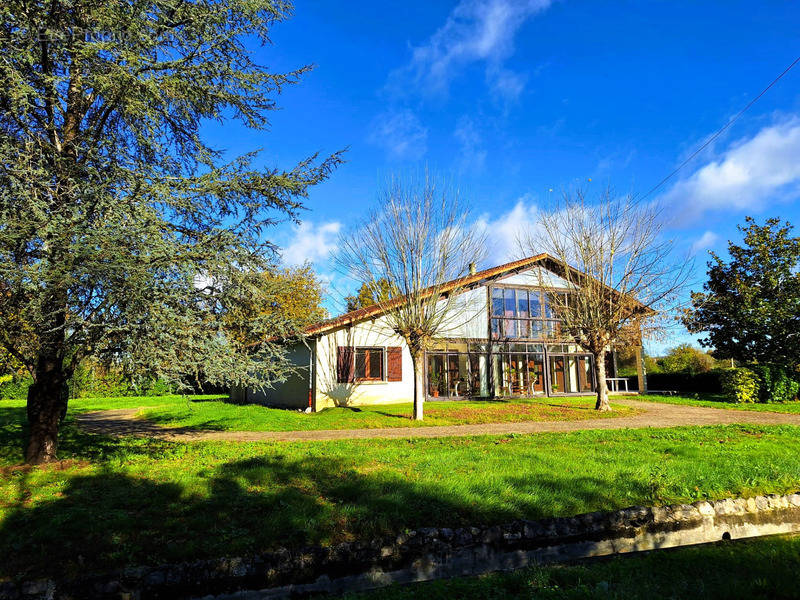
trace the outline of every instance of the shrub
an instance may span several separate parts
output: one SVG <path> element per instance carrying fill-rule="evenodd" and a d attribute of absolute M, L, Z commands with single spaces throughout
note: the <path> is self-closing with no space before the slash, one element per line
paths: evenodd
<path fill-rule="evenodd" d="M 759 390 L 760 382 L 757 374 L 747 368 L 739 367 L 725 370 L 720 377 L 722 390 L 728 401 L 738 403 L 750 403 L 757 402 L 759 398 Z"/>
<path fill-rule="evenodd" d="M 16 377 L 8 375 L 0 378 L 0 400 L 25 400 L 27 397 L 27 391 L 32 382 L 31 377 Z"/>
<path fill-rule="evenodd" d="M 765 403 L 776 402 L 789 402 L 797 399 L 800 383 L 795 379 L 794 374 L 790 369 L 782 365 L 770 363 L 763 363 L 748 367 L 760 378 L 759 395 L 759 402 Z"/>

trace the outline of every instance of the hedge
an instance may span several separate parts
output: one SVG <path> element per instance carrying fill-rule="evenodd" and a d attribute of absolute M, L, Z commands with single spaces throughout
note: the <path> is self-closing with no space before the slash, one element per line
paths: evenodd
<path fill-rule="evenodd" d="M 774 402 L 787 402 L 797 400 L 800 383 L 796 378 L 796 373 L 794 373 L 788 368 L 782 365 L 770 363 L 762 363 L 764 364 L 749 365 L 748 368 L 757 375 L 760 381 L 759 392 L 759 402 L 765 403 Z"/>
<path fill-rule="evenodd" d="M 684 373 L 647 373 L 647 386 L 649 390 L 660 391 L 667 390 L 680 392 L 693 393 L 699 392 L 710 393 L 720 393 L 722 390 L 720 379 L 723 370 L 719 369 L 703 373 L 694 374 Z"/>

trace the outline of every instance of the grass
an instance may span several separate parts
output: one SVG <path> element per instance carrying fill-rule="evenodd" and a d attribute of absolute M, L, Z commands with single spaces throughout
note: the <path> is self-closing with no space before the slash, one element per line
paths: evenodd
<path fill-rule="evenodd" d="M 463 600 L 505 599 L 570 600 L 574 599 L 647 600 L 658 598 L 686 598 L 710 600 L 728 600 L 732 598 L 781 599 L 797 598 L 797 571 L 800 566 L 800 536 L 765 538 L 722 543 L 582 562 L 578 564 L 535 567 L 508 574 L 500 574 L 416 584 L 404 587 L 391 587 L 367 593 L 347 595 L 343 600 L 407 600 L 422 598 L 433 600 L 457 598 Z"/>
<path fill-rule="evenodd" d="M 706 393 L 701 394 L 678 396 L 653 395 L 649 394 L 635 397 L 636 400 L 674 404 L 715 408 L 721 409 L 800 414 L 800 401 L 784 403 L 734 403 L 725 401 L 721 394 L 713 394 Z"/>
<path fill-rule="evenodd" d="M 518 436 L 295 443 L 180 443 L 129 438 L 113 439 L 79 432 L 71 415 L 62 429 L 59 465 L 31 469 L 19 466 L 25 407 L 2 402 L 0 410 L 0 577 L 60 575 L 132 565 L 250 554 L 283 545 L 327 544 L 426 526 L 459 526 L 614 509 L 637 504 L 669 503 L 800 489 L 800 427 L 727 426 L 580 432 Z"/>
<path fill-rule="evenodd" d="M 172 399 L 142 408 L 140 417 L 164 426 L 211 430 L 246 431 L 276 431 L 411 427 L 417 427 L 505 422 L 586 420 L 595 418 L 629 416 L 641 411 L 615 403 L 612 413 L 599 413 L 594 410 L 594 399 L 584 397 L 507 400 L 443 402 L 428 401 L 425 407 L 425 418 L 422 422 L 411 420 L 412 407 L 411 403 L 372 406 L 327 408 L 317 413 L 306 414 L 297 410 L 275 409 L 253 404 L 238 405 L 222 400 Z"/>

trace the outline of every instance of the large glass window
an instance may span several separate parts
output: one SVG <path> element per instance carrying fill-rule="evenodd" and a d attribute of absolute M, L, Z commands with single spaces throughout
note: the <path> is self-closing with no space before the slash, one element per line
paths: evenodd
<path fill-rule="evenodd" d="M 469 344 L 465 342 L 443 341 L 427 353 L 427 392 L 430 397 L 460 398 L 489 395 L 489 379 L 487 349 L 484 344 Z"/>
<path fill-rule="evenodd" d="M 494 287 L 491 292 L 492 306 L 490 327 L 492 339 L 552 339 L 559 334 L 558 321 L 547 303 L 547 294 L 537 290 L 531 290 L 520 288 L 506 288 Z"/>
<path fill-rule="evenodd" d="M 560 344 L 558 345 L 548 346 L 548 354 L 550 386 L 552 394 L 571 394 L 585 392 L 591 392 L 595 390 L 591 355 L 581 352 L 580 348 L 573 344 Z"/>
<path fill-rule="evenodd" d="M 492 362 L 494 389 L 494 394 L 499 397 L 528 396 L 545 394 L 544 365 L 544 357 L 542 344 L 508 344 L 493 348 L 492 354 Z"/>

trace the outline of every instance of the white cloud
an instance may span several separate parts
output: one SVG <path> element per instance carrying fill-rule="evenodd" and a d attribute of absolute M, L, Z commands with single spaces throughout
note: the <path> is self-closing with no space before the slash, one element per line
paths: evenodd
<path fill-rule="evenodd" d="M 678 182 L 659 199 L 667 205 L 682 208 L 682 218 L 686 220 L 700 216 L 707 211 L 732 209 L 758 211 L 769 206 L 771 202 L 792 200 L 800 197 L 800 118 L 794 117 L 764 128 L 752 137 L 741 139 L 733 143 L 719 157 Z"/>
<path fill-rule="evenodd" d="M 483 214 L 475 221 L 475 227 L 486 234 L 487 244 L 487 251 L 486 262 L 487 266 L 494 266 L 520 258 L 524 255 L 530 254 L 529 249 L 520 247 L 519 240 L 535 230 L 538 222 L 538 210 L 531 197 L 526 195 L 518 199 L 510 211 L 496 215 Z"/>
<path fill-rule="evenodd" d="M 691 254 L 696 254 L 699 252 L 712 248 L 719 238 L 717 234 L 709 230 L 707 230 L 691 246 Z"/>
<path fill-rule="evenodd" d="M 373 120 L 369 141 L 385 150 L 390 157 L 401 160 L 420 160 L 427 151 L 427 138 L 428 132 L 419 119 L 411 110 L 403 109 L 401 110 L 390 110 L 379 115 Z"/>
<path fill-rule="evenodd" d="M 495 99 L 501 101 L 507 105 L 518 100 L 524 90 L 527 80 L 527 75 L 517 73 L 505 68 L 488 68 L 486 76 L 488 84 L 494 95 Z"/>
<path fill-rule="evenodd" d="M 320 272 L 320 266 L 326 267 L 330 253 L 335 249 L 338 236 L 342 226 L 341 222 L 334 221 L 318 224 L 305 221 L 294 227 L 291 240 L 280 252 L 284 263 L 293 266 L 309 262 L 315 264 L 316 270 Z"/>
<path fill-rule="evenodd" d="M 435 32 L 426 43 L 413 48 L 412 57 L 408 65 L 394 72 L 390 78 L 390 87 L 406 90 L 409 80 L 422 91 L 446 93 L 452 80 L 461 68 L 476 62 L 486 62 L 487 81 L 494 92 L 505 99 L 514 99 L 520 95 L 525 83 L 525 78 L 502 67 L 503 62 L 513 53 L 514 37 L 526 20 L 549 7 L 552 0 L 461 0 L 449 15 L 444 25 Z"/>
<path fill-rule="evenodd" d="M 474 121 L 469 116 L 465 116 L 460 119 L 454 132 L 454 136 L 458 142 L 460 147 L 459 160 L 459 165 L 462 170 L 469 171 L 479 171 L 484 168 L 487 152 L 484 147 L 482 138 L 475 125 Z"/>

